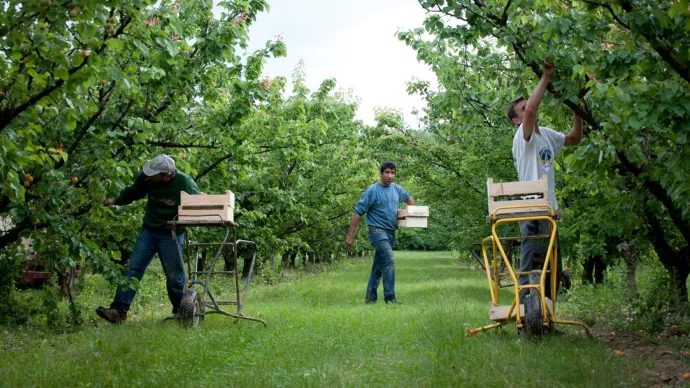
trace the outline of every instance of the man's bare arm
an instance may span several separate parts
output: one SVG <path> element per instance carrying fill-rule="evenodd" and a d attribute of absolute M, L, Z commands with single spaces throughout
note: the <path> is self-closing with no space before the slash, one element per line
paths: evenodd
<path fill-rule="evenodd" d="M 355 237 L 355 233 L 359 222 L 361 218 L 361 217 L 358 213 L 354 213 L 351 222 L 348 234 L 346 238 L 345 244 L 348 249 L 353 245 Z"/>
<path fill-rule="evenodd" d="M 414 200 L 412 196 L 411 196 L 404 202 L 409 206 L 414 206 L 416 205 Z"/>
<path fill-rule="evenodd" d="M 581 141 L 583 132 L 583 119 L 576 114 L 573 120 L 573 125 L 571 129 L 569 134 L 566 135 L 564 145 L 567 146 L 575 145 L 579 145 Z"/>
<path fill-rule="evenodd" d="M 530 96 L 525 106 L 525 113 L 522 124 L 523 135 L 524 141 L 529 141 L 537 123 L 537 112 L 543 98 L 547 90 L 547 88 L 556 70 L 555 66 L 549 62 L 545 62 L 543 66 L 543 74 L 538 84 Z"/>

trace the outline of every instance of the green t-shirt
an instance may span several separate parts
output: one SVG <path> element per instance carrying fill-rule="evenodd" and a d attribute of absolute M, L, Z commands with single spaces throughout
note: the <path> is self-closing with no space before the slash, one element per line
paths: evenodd
<path fill-rule="evenodd" d="M 178 213 L 178 206 L 180 206 L 180 192 L 183 191 L 191 195 L 200 193 L 199 188 L 191 177 L 179 171 L 177 171 L 175 176 L 167 183 L 153 183 L 148 176 L 142 173 L 136 178 L 134 184 L 124 189 L 115 200 L 115 205 L 126 205 L 148 196 L 143 224 L 153 229 L 169 229 L 168 221 L 172 221 Z"/>

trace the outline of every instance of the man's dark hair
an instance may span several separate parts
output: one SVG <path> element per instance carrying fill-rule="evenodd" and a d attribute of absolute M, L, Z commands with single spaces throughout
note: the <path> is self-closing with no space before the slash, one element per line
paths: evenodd
<path fill-rule="evenodd" d="M 514 124 L 512 120 L 514 118 L 518 116 L 517 112 L 515 110 L 515 106 L 516 106 L 518 102 L 525 100 L 524 96 L 519 96 L 519 97 L 515 99 L 508 104 L 506 115 L 507 119 L 513 124 Z"/>
<path fill-rule="evenodd" d="M 386 161 L 382 163 L 380 167 L 380 173 L 383 173 L 385 169 L 389 169 L 396 170 L 396 164 L 391 161 Z"/>

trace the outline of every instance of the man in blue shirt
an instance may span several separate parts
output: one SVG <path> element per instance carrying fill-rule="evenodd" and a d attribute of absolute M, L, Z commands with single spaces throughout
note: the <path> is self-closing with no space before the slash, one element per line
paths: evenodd
<path fill-rule="evenodd" d="M 395 239 L 394 233 L 397 228 L 397 213 L 399 203 L 404 202 L 408 205 L 415 205 L 414 201 L 407 191 L 399 185 L 393 183 L 396 173 L 396 165 L 390 161 L 385 161 L 380 168 L 380 180 L 367 188 L 354 208 L 355 212 L 352 218 L 348 234 L 345 243 L 348 248 L 352 246 L 355 238 L 355 234 L 359 221 L 364 214 L 368 213 L 366 221 L 369 228 L 368 237 L 375 251 L 372 269 L 366 292 L 366 304 L 375 303 L 377 299 L 377 292 L 379 281 L 383 278 L 384 299 L 386 303 L 402 304 L 396 300 L 394 288 L 395 282 L 395 272 L 393 250 Z"/>

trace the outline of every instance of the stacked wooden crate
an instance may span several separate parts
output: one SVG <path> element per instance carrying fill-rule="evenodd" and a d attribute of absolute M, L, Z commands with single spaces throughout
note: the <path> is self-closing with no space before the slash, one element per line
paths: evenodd
<path fill-rule="evenodd" d="M 426 228 L 429 214 L 429 206 L 409 206 L 406 208 L 398 211 L 398 228 Z"/>
<path fill-rule="evenodd" d="M 548 180 L 546 174 L 536 181 L 504 182 L 494 182 L 492 178 L 488 178 L 487 183 L 489 216 L 487 218 L 487 222 L 494 222 L 496 219 L 522 217 L 538 215 L 547 215 L 551 216 L 551 209 L 549 205 Z M 560 212 L 554 212 L 552 216 L 556 219 L 560 218 Z"/>
<path fill-rule="evenodd" d="M 233 192 L 228 190 L 225 194 L 217 195 L 190 195 L 183 191 L 181 193 L 181 204 L 178 208 L 178 220 L 191 221 L 203 221 L 234 222 L 234 209 L 235 197 Z"/>

